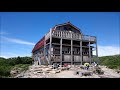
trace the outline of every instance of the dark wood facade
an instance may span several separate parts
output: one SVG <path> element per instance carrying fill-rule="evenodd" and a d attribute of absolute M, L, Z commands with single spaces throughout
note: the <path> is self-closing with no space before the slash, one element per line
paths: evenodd
<path fill-rule="evenodd" d="M 92 57 L 93 59 L 93 50 L 97 51 L 96 52 L 96 56 L 98 56 L 97 45 L 97 40 L 95 36 L 93 36 L 83 35 L 83 34 L 80 29 L 75 26 L 69 22 L 66 23 L 57 25 L 51 29 L 50 30 L 35 46 L 32 51 L 32 56 L 35 62 L 41 64 L 49 64 L 58 63 L 62 64 L 66 63 L 71 64 L 83 64 L 85 62 L 89 62 L 89 63 L 93 62 Z"/>

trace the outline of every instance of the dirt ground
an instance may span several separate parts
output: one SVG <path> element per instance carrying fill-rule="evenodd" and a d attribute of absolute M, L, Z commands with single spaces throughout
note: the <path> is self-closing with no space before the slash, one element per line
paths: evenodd
<path fill-rule="evenodd" d="M 75 73 L 78 69 L 79 71 L 82 70 L 83 72 L 83 70 L 78 67 L 80 66 L 75 66 L 70 68 L 69 70 L 65 70 L 59 69 L 60 70 L 56 69 L 51 69 L 51 66 L 45 66 L 41 65 L 43 66 L 35 65 L 33 65 L 28 68 L 30 69 L 25 72 L 23 72 L 17 75 L 15 78 L 120 78 L 120 73 L 117 73 L 116 70 L 110 69 L 105 66 L 99 66 L 101 69 L 102 70 L 104 71 L 104 74 L 100 75 L 94 73 L 91 75 L 86 76 L 82 75 L 82 76 L 78 74 L 77 76 Z M 85 72 L 85 69 L 84 71 Z"/>

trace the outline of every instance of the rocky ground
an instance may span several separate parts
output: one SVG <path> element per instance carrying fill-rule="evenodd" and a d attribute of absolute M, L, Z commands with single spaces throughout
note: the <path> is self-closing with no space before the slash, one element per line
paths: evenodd
<path fill-rule="evenodd" d="M 71 65 L 73 66 L 64 67 L 60 67 L 57 69 L 52 69 L 52 66 L 51 65 L 47 66 L 41 65 L 33 65 L 28 68 L 30 69 L 26 71 L 21 73 L 14 77 L 17 78 L 120 78 L 120 72 L 116 71 L 117 70 L 110 69 L 105 66 L 99 66 L 101 70 L 101 71 L 105 72 L 102 74 L 98 74 L 94 72 L 95 70 L 95 69 L 92 65 L 89 70 L 85 70 L 79 66 L 75 66 Z"/>

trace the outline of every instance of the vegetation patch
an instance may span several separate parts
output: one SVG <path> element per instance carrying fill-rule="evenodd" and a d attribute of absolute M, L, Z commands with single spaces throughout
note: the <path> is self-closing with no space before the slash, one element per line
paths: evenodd
<path fill-rule="evenodd" d="M 7 59 L 0 57 L 0 78 L 9 77 L 13 76 L 12 75 L 11 74 L 12 71 L 12 74 L 15 73 L 16 73 L 16 74 L 28 69 L 29 65 L 32 65 L 33 61 L 31 57 L 21 57 L 17 56 L 19 57 L 9 58 Z"/>
<path fill-rule="evenodd" d="M 108 68 L 115 69 L 120 69 L 120 55 L 115 55 L 113 56 L 107 56 L 99 57 L 100 63 L 102 65 L 104 65 L 108 67 Z"/>

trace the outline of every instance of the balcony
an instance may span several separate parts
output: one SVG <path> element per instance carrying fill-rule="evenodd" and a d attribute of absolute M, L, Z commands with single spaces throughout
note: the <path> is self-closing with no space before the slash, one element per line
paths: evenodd
<path fill-rule="evenodd" d="M 82 35 L 78 33 L 74 33 L 69 31 L 64 31 L 56 30 L 51 33 L 52 37 L 62 38 L 67 39 L 79 40 L 88 41 L 96 41 L 96 37 L 92 36 L 84 35 L 82 37 Z M 46 34 L 45 39 L 48 39 L 50 36 L 50 32 Z"/>
<path fill-rule="evenodd" d="M 82 38 L 82 40 L 87 41 L 96 41 L 96 37 L 94 36 L 83 35 Z"/>
<path fill-rule="evenodd" d="M 81 39 L 81 35 L 77 33 L 73 33 L 68 31 L 63 31 L 55 30 L 57 31 L 53 31 L 52 34 L 53 37 L 63 38 L 67 39 L 65 38 L 70 39 L 72 38 L 73 39 Z"/>

